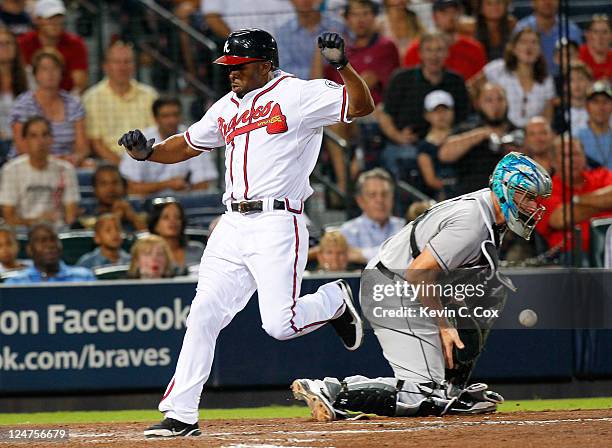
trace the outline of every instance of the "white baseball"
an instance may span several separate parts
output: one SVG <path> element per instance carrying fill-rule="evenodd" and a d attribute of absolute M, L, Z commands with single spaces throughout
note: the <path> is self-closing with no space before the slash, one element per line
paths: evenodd
<path fill-rule="evenodd" d="M 538 317 L 534 310 L 528 309 L 524 309 L 519 315 L 519 321 L 523 326 L 528 327 L 532 327 L 537 324 Z"/>

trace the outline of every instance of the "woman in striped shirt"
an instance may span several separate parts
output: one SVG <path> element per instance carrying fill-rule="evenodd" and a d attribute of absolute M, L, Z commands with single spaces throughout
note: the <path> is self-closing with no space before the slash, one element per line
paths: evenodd
<path fill-rule="evenodd" d="M 70 162 L 77 167 L 83 164 L 89 152 L 89 146 L 85 132 L 85 110 L 78 98 L 59 88 L 64 68 L 64 62 L 60 53 L 53 49 L 41 49 L 32 58 L 32 70 L 37 86 L 35 90 L 28 91 L 17 97 L 11 111 L 10 119 L 13 131 L 16 155 L 26 153 L 26 146 L 22 136 L 23 123 L 32 116 L 40 115 L 51 121 L 53 139 L 52 154 Z"/>
<path fill-rule="evenodd" d="M 17 43 L 16 38 L 8 28 L 0 25 L 0 165 L 2 165 L 6 159 L 12 144 L 12 130 L 9 119 L 11 110 L 16 97 L 28 89 L 27 79 L 26 74 Z"/>

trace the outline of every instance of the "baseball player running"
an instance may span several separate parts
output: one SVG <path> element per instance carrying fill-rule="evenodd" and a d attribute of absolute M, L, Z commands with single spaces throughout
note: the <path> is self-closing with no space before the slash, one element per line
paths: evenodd
<path fill-rule="evenodd" d="M 299 79 L 279 69 L 277 44 L 269 33 L 258 28 L 232 32 L 223 46 L 223 55 L 214 62 L 228 67 L 231 91 L 211 106 L 200 121 L 190 126 L 187 131 L 155 144 L 152 140 L 147 141 L 140 130 L 129 131 L 119 141 L 134 159 L 168 164 L 183 161 L 215 148 L 225 146 L 226 169 L 224 202 L 228 208 L 209 239 L 201 261 L 197 289 L 187 321 L 187 328 L 175 372 L 158 407 L 165 417 L 162 422 L 144 430 L 146 437 L 167 437 L 199 435 L 198 408 L 203 386 L 209 376 L 217 338 L 220 332 L 247 303 L 254 291 L 258 291 L 260 313 L 264 330 L 275 339 L 285 340 L 304 335 L 328 323 L 334 327 L 347 349 L 354 350 L 361 344 L 363 335 L 362 322 L 354 307 L 350 287 L 341 280 L 323 285 L 315 293 L 299 297 L 301 279 L 307 262 L 308 234 L 303 214 L 304 201 L 313 193 L 308 179 L 316 163 L 321 145 L 324 126 L 370 114 L 375 108 L 366 84 L 350 65 L 344 53 L 344 40 L 336 33 L 324 33 L 317 41 L 324 58 L 337 68 L 344 81 L 344 86 L 323 79 L 308 81 Z"/>
<path fill-rule="evenodd" d="M 367 413 L 388 416 L 414 416 L 493 412 L 503 398 L 481 383 L 468 386 L 468 380 L 497 313 L 503 306 L 507 289 L 513 289 L 512 282 L 497 271 L 498 249 L 506 227 L 528 240 L 544 209 L 540 201 L 551 194 L 551 178 L 541 166 L 525 155 L 514 152 L 507 155 L 498 163 L 491 176 L 490 187 L 436 204 L 382 245 L 377 256 L 368 265 L 361 279 L 360 300 L 364 314 L 373 328 L 386 358 L 394 372 L 394 378 L 371 379 L 361 376 L 352 376 L 340 381 L 334 377 L 321 380 L 297 379 L 292 384 L 293 396 L 308 403 L 315 420 L 324 421 Z M 447 289 L 426 288 L 442 282 L 453 287 L 450 300 L 439 292 Z M 421 286 L 419 292 L 409 289 L 398 292 L 389 287 L 398 284 Z M 482 293 L 466 294 L 466 284 L 482 288 Z M 381 295 L 381 291 L 390 291 L 389 295 Z M 430 314 L 431 310 L 445 312 Z"/>

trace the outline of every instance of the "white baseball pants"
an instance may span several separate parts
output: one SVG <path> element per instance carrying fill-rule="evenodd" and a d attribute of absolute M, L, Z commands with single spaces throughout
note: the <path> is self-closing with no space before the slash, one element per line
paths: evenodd
<path fill-rule="evenodd" d="M 243 215 L 234 211 L 224 214 L 209 239 L 201 261 L 197 289 L 187 320 L 187 327 L 174 375 L 159 405 L 159 410 L 164 413 L 166 418 L 173 418 L 185 423 L 192 424 L 198 421 L 198 408 L 203 387 L 209 376 L 213 360 L 216 340 L 221 330 L 230 323 L 234 316 L 246 306 L 254 291 L 258 291 L 260 313 L 264 330 L 271 336 L 282 341 L 306 334 L 320 327 L 343 311 L 343 300 L 340 288 L 333 282 L 320 287 L 316 293 L 299 297 L 302 275 L 307 262 L 308 244 L 308 233 L 303 216 L 282 210 Z"/>

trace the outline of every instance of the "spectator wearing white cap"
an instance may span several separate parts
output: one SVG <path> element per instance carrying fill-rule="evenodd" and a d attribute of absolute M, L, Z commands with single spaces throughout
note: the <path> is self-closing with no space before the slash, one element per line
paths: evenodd
<path fill-rule="evenodd" d="M 53 47 L 62 55 L 65 62 L 65 67 L 61 84 L 61 89 L 79 94 L 88 86 L 88 61 L 87 50 L 84 40 L 78 35 L 65 31 L 65 21 L 66 9 L 62 0 L 38 0 L 35 5 L 33 14 L 36 30 L 23 34 L 19 39 L 19 44 L 22 55 L 26 64 L 31 64 L 34 54 L 43 47 Z"/>
<path fill-rule="evenodd" d="M 424 100 L 425 118 L 430 125 L 430 129 L 425 138 L 417 143 L 417 161 L 424 185 L 425 193 L 438 200 L 442 200 L 453 195 L 452 189 L 455 181 L 455 177 L 452 165 L 442 163 L 438 158 L 439 147 L 446 141 L 451 132 L 454 119 L 454 101 L 450 93 L 443 90 L 435 90 L 426 95 Z"/>
<path fill-rule="evenodd" d="M 586 109 L 588 116 L 587 124 L 583 128 L 576 130 L 576 135 L 581 142 L 586 156 L 589 167 L 594 168 L 602 166 L 612 171 L 612 86 L 605 81 L 597 81 L 587 90 Z"/>

